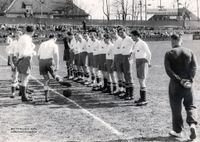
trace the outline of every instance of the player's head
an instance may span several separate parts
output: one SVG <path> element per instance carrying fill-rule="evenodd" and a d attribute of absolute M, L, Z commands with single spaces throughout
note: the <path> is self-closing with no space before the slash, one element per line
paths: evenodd
<path fill-rule="evenodd" d="M 77 41 L 81 42 L 82 40 L 82 38 L 81 34 L 77 32 L 75 36 Z"/>
<path fill-rule="evenodd" d="M 56 41 L 57 39 L 54 34 L 50 34 L 49 37 L 49 39 L 52 39 Z"/>
<path fill-rule="evenodd" d="M 126 32 L 124 31 L 126 31 L 124 27 L 118 27 L 118 35 L 123 38 L 127 37 L 126 36 Z"/>
<path fill-rule="evenodd" d="M 98 39 L 101 40 L 103 39 L 103 31 L 99 31 L 97 34 Z"/>
<path fill-rule="evenodd" d="M 84 32 L 83 34 L 83 38 L 87 41 L 89 37 L 88 36 L 87 32 Z"/>
<path fill-rule="evenodd" d="M 67 37 L 71 40 L 73 37 L 73 36 L 72 32 L 68 31 L 67 33 Z"/>
<path fill-rule="evenodd" d="M 173 48 L 180 46 L 181 46 L 182 42 L 182 35 L 180 34 L 175 34 L 177 33 L 171 35 L 171 44 Z"/>
<path fill-rule="evenodd" d="M 105 35 L 104 33 L 104 42 L 107 44 L 109 44 L 110 39 L 110 35 L 106 33 Z"/>
<path fill-rule="evenodd" d="M 140 34 L 137 30 L 134 30 L 131 32 L 131 36 L 134 41 L 138 41 L 138 39 L 139 39 L 141 35 Z"/>
<path fill-rule="evenodd" d="M 114 27 L 112 30 L 111 28 L 110 34 L 113 39 L 116 39 L 118 34 L 117 35 L 117 31 Z"/>
<path fill-rule="evenodd" d="M 97 34 L 96 30 L 90 30 L 89 33 L 89 35 L 92 41 L 94 41 L 97 35 Z"/>
<path fill-rule="evenodd" d="M 34 30 L 34 27 L 29 25 L 26 27 L 26 32 L 29 34 L 33 34 Z"/>
<path fill-rule="evenodd" d="M 20 39 L 18 38 L 24 34 L 20 31 L 18 31 L 15 33 L 15 37 L 18 39 Z"/>

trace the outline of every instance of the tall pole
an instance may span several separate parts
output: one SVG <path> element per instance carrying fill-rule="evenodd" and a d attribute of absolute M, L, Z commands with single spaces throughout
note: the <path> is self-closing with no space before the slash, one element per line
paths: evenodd
<path fill-rule="evenodd" d="M 177 16 L 178 21 L 179 19 L 179 13 L 180 15 L 179 10 L 179 0 L 177 0 L 177 13 L 178 11 Z"/>
<path fill-rule="evenodd" d="M 132 20 L 134 20 L 135 14 L 135 7 L 134 9 L 135 5 L 135 0 L 132 0 Z"/>
<path fill-rule="evenodd" d="M 145 21 L 147 21 L 147 0 L 145 0 Z"/>
<path fill-rule="evenodd" d="M 41 16 L 40 16 L 42 19 L 42 13 L 43 15 L 42 10 L 42 2 L 40 6 L 41 10 Z"/>
<path fill-rule="evenodd" d="M 40 4 L 41 12 L 41 17 L 40 15 L 41 19 L 43 16 L 42 5 L 43 7 L 44 1 L 45 0 L 40 0 Z"/>
<path fill-rule="evenodd" d="M 142 22 L 142 0 L 140 0 L 140 5 L 139 3 L 140 7 L 140 19 Z"/>
<path fill-rule="evenodd" d="M 161 0 L 160 1 L 160 8 L 162 8 L 162 4 Z"/>
<path fill-rule="evenodd" d="M 197 17 L 199 21 L 199 1 L 197 0 Z"/>

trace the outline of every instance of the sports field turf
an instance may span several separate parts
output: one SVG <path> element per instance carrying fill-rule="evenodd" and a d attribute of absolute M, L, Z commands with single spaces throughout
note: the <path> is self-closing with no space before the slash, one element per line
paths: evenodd
<path fill-rule="evenodd" d="M 148 90 L 148 105 L 143 107 L 137 107 L 133 105 L 133 101 L 128 101 L 120 100 L 119 98 L 98 92 L 92 92 L 90 88 L 81 85 L 76 83 L 72 82 L 72 96 L 68 98 L 62 97 L 62 91 L 68 88 L 59 85 L 55 81 L 51 80 L 51 101 L 47 103 L 44 101 L 44 97 L 42 89 L 42 81 L 38 69 L 38 62 L 35 56 L 33 60 L 32 78 L 30 82 L 30 87 L 36 90 L 33 96 L 35 100 L 31 103 L 22 103 L 19 96 L 13 99 L 9 98 L 10 94 L 10 67 L 7 66 L 7 57 L 5 52 L 5 48 L 2 44 L 0 47 L 0 142 L 56 142 L 79 141 L 90 142 L 88 141 L 111 142 L 125 142 L 129 141 L 134 142 L 170 142 L 177 141 L 186 142 L 188 138 L 189 133 L 187 124 L 185 124 L 186 132 L 186 137 L 180 139 L 176 139 L 169 137 L 168 133 L 171 129 L 171 114 L 168 97 L 168 85 L 169 79 L 166 74 L 164 68 L 164 54 L 171 46 L 169 41 L 165 41 L 161 42 L 150 42 L 148 43 L 152 52 L 152 65 L 147 82 Z M 195 90 L 198 116 L 200 113 L 200 70 L 198 70 L 195 80 L 194 88 Z M 184 46 L 185 46 L 193 50 L 197 57 L 199 64 L 200 62 L 200 41 L 184 41 Z M 60 54 L 61 58 L 59 75 L 65 76 L 65 64 L 62 60 L 63 50 L 63 45 L 60 45 Z M 133 72 L 135 80 L 135 98 L 139 98 L 139 92 L 138 83 L 135 77 L 135 65 L 133 68 Z M 197 132 L 200 136 L 200 125 L 197 125 Z M 200 142 L 200 138 L 195 141 Z M 184 107 L 183 112 L 185 118 Z"/>

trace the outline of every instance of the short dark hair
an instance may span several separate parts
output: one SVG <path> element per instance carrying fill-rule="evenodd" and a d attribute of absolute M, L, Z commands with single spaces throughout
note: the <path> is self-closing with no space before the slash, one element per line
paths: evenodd
<path fill-rule="evenodd" d="M 90 33 L 94 32 L 97 33 L 97 30 L 95 29 L 90 29 L 89 32 Z"/>
<path fill-rule="evenodd" d="M 49 37 L 51 39 L 55 37 L 55 35 L 54 34 L 50 34 Z"/>
<path fill-rule="evenodd" d="M 180 40 L 182 36 L 181 34 L 175 34 L 177 33 L 171 35 L 171 39 L 176 40 Z"/>
<path fill-rule="evenodd" d="M 68 37 L 69 36 L 72 36 L 73 35 L 72 32 L 67 32 Z"/>
<path fill-rule="evenodd" d="M 121 31 L 125 32 L 126 30 L 124 27 L 120 26 L 118 26 L 117 29 L 118 32 Z"/>
<path fill-rule="evenodd" d="M 33 26 L 27 26 L 26 29 L 27 32 L 33 32 L 34 30 Z"/>
<path fill-rule="evenodd" d="M 104 38 L 106 39 L 110 39 L 110 35 L 106 33 L 105 35 L 104 33 Z"/>
<path fill-rule="evenodd" d="M 135 36 L 140 37 L 141 35 L 140 34 L 137 30 L 133 30 L 132 32 L 131 30 L 131 34 Z"/>

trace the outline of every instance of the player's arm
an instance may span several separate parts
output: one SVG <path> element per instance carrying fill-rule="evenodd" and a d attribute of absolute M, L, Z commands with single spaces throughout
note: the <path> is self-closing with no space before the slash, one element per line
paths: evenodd
<path fill-rule="evenodd" d="M 197 60 L 195 55 L 193 54 L 192 54 L 190 67 L 191 71 L 190 69 L 190 80 L 193 81 L 195 75 L 197 70 Z"/>
<path fill-rule="evenodd" d="M 147 57 L 146 57 L 149 64 L 150 66 L 151 62 L 150 64 L 151 60 L 151 56 L 152 56 L 149 48 L 147 44 L 145 44 L 144 49 L 147 55 Z"/>
<path fill-rule="evenodd" d="M 35 50 L 34 51 L 35 47 L 35 45 L 36 44 L 32 43 L 32 56 L 35 56 L 37 54 Z"/>
<path fill-rule="evenodd" d="M 130 51 L 129 58 L 130 60 L 134 59 L 135 49 L 135 43 L 132 43 L 131 45 L 132 47 Z"/>
<path fill-rule="evenodd" d="M 12 69 L 15 69 L 15 66 L 13 62 L 13 58 L 14 54 L 10 54 L 9 56 L 10 60 L 10 64 Z"/>
<path fill-rule="evenodd" d="M 182 79 L 181 79 L 179 75 L 178 75 L 172 70 L 170 62 L 170 55 L 168 51 L 165 56 L 164 64 L 165 66 L 165 70 L 167 74 L 171 79 L 175 80 L 175 81 L 180 83 Z"/>
<path fill-rule="evenodd" d="M 56 70 L 59 70 L 59 52 L 58 47 L 59 46 L 55 45 L 54 50 L 54 54 L 56 61 Z"/>
<path fill-rule="evenodd" d="M 41 50 L 41 49 L 43 45 L 43 43 L 41 43 L 39 47 L 38 51 L 37 55 L 38 53 L 38 60 L 40 60 Z"/>

